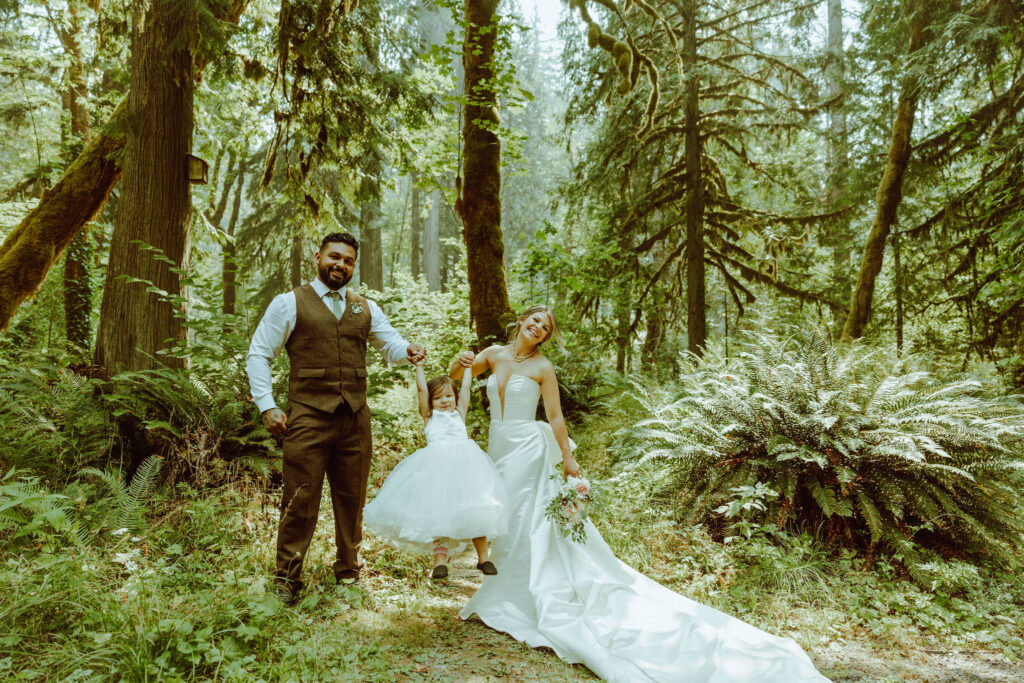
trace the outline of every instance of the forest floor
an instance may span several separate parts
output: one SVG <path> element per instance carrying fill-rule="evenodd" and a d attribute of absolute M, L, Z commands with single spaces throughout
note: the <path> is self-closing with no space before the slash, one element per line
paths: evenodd
<path fill-rule="evenodd" d="M 407 583 L 370 571 L 361 583 L 368 601 L 348 616 L 348 627 L 380 640 L 381 647 L 400 654 L 392 660 L 392 669 L 380 680 L 484 682 L 499 681 L 585 681 L 598 680 L 585 666 L 565 664 L 549 649 L 533 649 L 502 633 L 491 630 L 475 618 L 463 623 L 457 613 L 480 584 L 481 576 L 475 569 L 471 550 L 455 558 L 450 565 L 450 578 L 442 583 L 422 579 Z M 850 683 L 913 681 L 928 683 L 967 683 L 1024 681 L 1022 667 L 993 651 L 955 647 L 949 644 L 913 639 L 898 648 L 838 637 L 816 648 L 803 644 L 822 673 L 834 681 Z"/>

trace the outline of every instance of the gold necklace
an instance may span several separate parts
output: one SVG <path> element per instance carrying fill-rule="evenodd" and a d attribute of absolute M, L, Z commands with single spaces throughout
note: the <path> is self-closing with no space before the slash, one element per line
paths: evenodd
<path fill-rule="evenodd" d="M 535 346 L 533 350 L 528 354 L 524 356 L 519 355 L 515 350 L 513 344 L 510 344 L 510 352 L 514 361 L 517 363 L 520 363 L 526 360 L 535 354 L 540 346 Z"/>

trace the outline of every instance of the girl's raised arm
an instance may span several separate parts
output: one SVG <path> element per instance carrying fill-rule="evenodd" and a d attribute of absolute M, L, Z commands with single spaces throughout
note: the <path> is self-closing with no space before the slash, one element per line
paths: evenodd
<path fill-rule="evenodd" d="M 464 371 L 468 366 L 471 370 L 471 375 L 475 377 L 486 370 L 490 369 L 490 360 L 496 347 L 492 346 L 474 355 L 472 351 L 463 351 L 454 359 L 450 368 L 449 376 L 457 382 L 463 377 Z"/>
<path fill-rule="evenodd" d="M 464 421 L 471 401 L 471 396 L 472 372 L 463 372 L 457 404 L 457 408 Z"/>
<path fill-rule="evenodd" d="M 419 411 L 421 415 L 425 420 L 430 417 L 431 411 L 430 398 L 424 373 L 423 366 L 424 361 L 421 360 L 415 364 L 416 368 L 416 381 L 418 396 Z"/>

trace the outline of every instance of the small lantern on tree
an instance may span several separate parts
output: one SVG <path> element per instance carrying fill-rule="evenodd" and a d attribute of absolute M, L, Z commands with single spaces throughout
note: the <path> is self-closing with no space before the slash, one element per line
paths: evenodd
<path fill-rule="evenodd" d="M 187 171 L 190 184 L 208 184 L 208 172 L 209 164 L 204 160 L 191 154 L 186 154 L 187 164 Z"/>

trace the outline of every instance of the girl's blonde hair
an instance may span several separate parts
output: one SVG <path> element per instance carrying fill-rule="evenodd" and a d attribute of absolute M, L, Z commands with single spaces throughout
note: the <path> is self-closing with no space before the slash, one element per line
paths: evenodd
<path fill-rule="evenodd" d="M 507 340 L 510 344 L 516 338 L 522 326 L 522 321 L 535 313 L 543 312 L 548 315 L 551 325 L 547 335 L 538 345 L 539 347 L 551 338 L 554 337 L 559 348 L 564 351 L 564 340 L 560 332 L 556 316 L 554 312 L 549 306 L 542 304 L 535 304 L 526 309 L 516 320 L 507 326 L 508 332 L 508 336 Z"/>
<path fill-rule="evenodd" d="M 431 415 L 433 411 L 432 405 L 434 397 L 442 391 L 446 387 L 450 387 L 455 395 L 458 396 L 458 392 L 454 380 L 446 375 L 431 378 L 427 383 L 428 399 L 428 409 Z"/>

